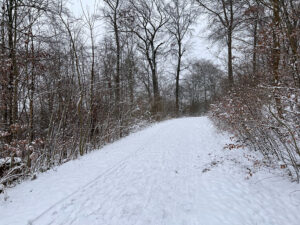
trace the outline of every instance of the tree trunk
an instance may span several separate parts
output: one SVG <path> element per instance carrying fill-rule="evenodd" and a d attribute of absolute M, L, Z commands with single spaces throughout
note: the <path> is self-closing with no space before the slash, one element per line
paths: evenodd
<path fill-rule="evenodd" d="M 91 125 L 90 132 L 90 139 L 92 139 L 95 131 L 95 126 L 96 122 L 95 121 L 96 119 L 94 107 L 94 87 L 95 67 L 95 51 L 94 40 L 93 31 L 91 27 L 90 30 L 92 46 L 92 61 L 91 70 L 90 87 L 90 113 L 89 111 L 90 117 L 90 127 Z"/>
<path fill-rule="evenodd" d="M 8 79 L 7 74 L 2 68 L 2 73 L 3 73 L 0 81 L 1 83 L 1 103 L 0 107 L 1 113 L 1 117 L 2 121 L 1 121 L 6 131 L 8 128 L 8 122 L 7 124 L 8 118 L 8 98 L 7 81 Z M 5 14 L 6 13 L 2 12 L 1 25 L 1 51 L 2 57 L 7 57 L 6 56 L 5 35 L 6 34 L 5 29 Z M 1 67 L 2 65 L 4 69 L 5 67 L 4 63 L 4 58 L 2 60 Z M 3 1 L 3 5 L 2 6 L 4 10 L 5 8 L 5 4 Z"/>
<path fill-rule="evenodd" d="M 154 101 L 153 104 L 154 104 L 153 106 L 153 110 L 156 114 L 157 113 L 159 112 L 161 107 L 160 106 L 160 98 L 158 82 L 157 76 L 156 61 L 154 57 L 153 61 L 153 65 L 154 63 L 152 70 L 151 69 L 152 74 L 153 90 Z"/>
<path fill-rule="evenodd" d="M 252 61 L 253 71 L 252 71 L 254 76 L 257 76 L 257 56 L 256 52 L 257 42 L 257 33 L 258 23 L 257 19 L 259 18 L 256 17 L 254 22 L 253 33 L 253 52 Z"/>
<path fill-rule="evenodd" d="M 180 89 L 179 91 L 180 87 L 179 84 L 181 68 L 181 59 L 182 55 L 181 50 L 181 43 L 179 43 L 178 58 L 176 74 L 176 88 L 175 92 L 176 98 L 176 102 L 175 104 L 177 117 L 179 114 L 180 107 L 179 104 L 179 95 Z"/>
<path fill-rule="evenodd" d="M 231 28 L 229 28 L 228 33 L 228 75 L 229 87 L 233 87 L 234 82 L 233 77 L 233 71 L 232 54 L 232 33 Z"/>
<path fill-rule="evenodd" d="M 274 96 L 276 104 L 277 111 L 279 118 L 282 118 L 282 109 L 280 97 L 278 88 L 277 88 L 279 84 L 279 73 L 278 68 L 279 70 L 280 54 L 280 50 L 279 33 L 278 35 L 279 30 L 280 18 L 279 11 L 280 13 L 279 4 L 279 0 L 272 0 L 273 8 L 273 39 L 272 58 L 272 70 L 274 82 L 274 88 L 275 86 L 274 92 Z"/>
<path fill-rule="evenodd" d="M 14 13 L 14 29 L 13 44 L 14 48 L 13 61 L 12 60 L 13 66 L 13 76 L 14 81 L 13 99 L 13 109 L 12 113 L 13 123 L 16 123 L 18 118 L 18 87 L 19 83 L 18 70 L 16 54 L 17 33 L 17 20 L 18 16 L 17 11 L 17 1 L 15 0 Z"/>
<path fill-rule="evenodd" d="M 117 21 L 117 16 L 118 10 L 117 12 L 119 5 L 119 0 L 117 0 L 116 3 L 116 5 L 114 11 L 114 17 L 113 22 L 115 38 L 116 46 L 116 55 L 117 59 L 116 66 L 116 74 L 115 78 L 116 86 L 116 102 L 117 106 L 119 106 L 120 98 L 120 57 L 121 53 L 119 35 L 119 31 Z"/>
<path fill-rule="evenodd" d="M 35 61 L 34 50 L 34 44 L 33 37 L 32 35 L 31 44 L 31 56 L 32 60 L 31 81 L 29 89 L 30 93 L 29 96 L 30 102 L 29 107 L 29 115 L 30 113 L 29 120 L 29 142 L 32 142 L 34 138 L 34 133 L 33 129 L 34 117 L 34 97 L 35 79 L 35 64 L 34 59 Z"/>
<path fill-rule="evenodd" d="M 229 1 L 230 7 L 230 18 L 228 22 L 228 76 L 229 84 L 230 88 L 232 88 L 234 84 L 233 73 L 233 64 L 232 59 L 233 61 L 232 52 L 232 42 L 233 24 L 234 18 L 233 13 L 234 15 L 233 8 L 233 1 L 231 0 Z M 225 9 L 224 11 L 226 11 Z M 224 3 L 223 4 L 224 6 Z M 226 17 L 226 14 L 225 15 Z"/>
<path fill-rule="evenodd" d="M 8 103 L 8 108 L 7 112 L 8 116 L 8 127 L 14 123 L 13 118 L 13 97 L 14 73 L 15 51 L 14 47 L 14 43 L 13 36 L 14 38 L 13 29 L 13 24 L 14 26 L 13 17 L 13 6 L 14 0 L 10 0 L 9 2 L 8 11 L 8 41 L 9 53 L 10 67 L 8 81 L 8 97 L 7 95 Z"/>

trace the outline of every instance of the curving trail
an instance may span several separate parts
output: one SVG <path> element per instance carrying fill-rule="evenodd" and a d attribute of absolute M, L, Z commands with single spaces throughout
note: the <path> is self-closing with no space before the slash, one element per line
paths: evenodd
<path fill-rule="evenodd" d="M 160 123 L 105 147 L 100 151 L 94 152 L 80 159 L 66 164 L 49 173 L 40 175 L 37 180 L 26 182 L 8 191 L 10 198 L 5 202 L 0 200 L 0 225 L 7 225 L 31 224 L 36 225 L 141 225 L 272 225 L 298 225 L 300 220 L 300 193 L 295 191 L 300 189 L 299 185 L 291 183 L 285 178 L 279 177 L 280 173 L 270 174 L 265 167 L 255 168 L 249 157 L 255 157 L 259 160 L 260 156 L 256 154 L 245 157 L 248 151 L 242 149 L 229 151 L 224 149 L 225 144 L 230 143 L 229 135 L 219 133 L 207 117 L 175 119 Z M 253 175 L 247 176 L 249 169 Z"/>

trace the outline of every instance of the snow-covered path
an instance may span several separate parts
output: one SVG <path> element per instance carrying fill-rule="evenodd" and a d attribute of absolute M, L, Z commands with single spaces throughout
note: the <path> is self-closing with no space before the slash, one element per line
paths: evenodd
<path fill-rule="evenodd" d="M 224 150 L 225 143 L 230 143 L 229 136 L 218 133 L 208 118 L 204 117 L 176 119 L 160 123 L 105 147 L 82 158 L 65 164 L 53 171 L 39 175 L 37 180 L 26 182 L 8 191 L 9 199 L 5 202 L 0 200 L 0 225 L 20 225 L 25 224 L 42 225 L 46 224 L 61 225 L 75 224 L 80 225 L 219 225 L 298 225 L 300 220 L 300 202 L 299 185 L 290 183 L 287 179 L 266 172 L 264 167 L 255 171 L 250 155 L 245 157 L 246 150 Z M 247 177 L 247 172 L 250 168 L 252 176 Z"/>

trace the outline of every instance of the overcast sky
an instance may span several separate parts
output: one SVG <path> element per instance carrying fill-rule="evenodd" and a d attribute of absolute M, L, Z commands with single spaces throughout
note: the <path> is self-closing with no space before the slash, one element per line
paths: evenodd
<path fill-rule="evenodd" d="M 189 42 L 190 43 L 190 47 L 189 52 L 186 56 L 188 56 L 188 58 L 192 58 L 201 59 L 201 58 L 208 59 L 212 60 L 214 63 L 221 64 L 221 62 L 218 58 L 218 55 L 220 55 L 219 51 L 218 46 L 214 45 L 214 47 L 212 47 L 213 45 L 205 38 L 207 35 L 205 32 L 205 28 L 207 23 L 206 19 L 203 17 L 204 18 L 200 18 L 197 24 L 194 29 L 192 36 Z M 77 16 L 80 16 L 82 13 L 81 7 L 80 0 L 69 0 L 69 7 L 72 12 Z M 87 8 L 91 11 L 95 10 L 94 9 L 95 3 L 99 4 L 103 3 L 103 0 L 82 0 L 83 8 Z M 103 29 L 104 31 L 104 26 L 100 26 L 99 29 Z M 105 32 L 98 32 L 99 34 L 103 33 Z"/>

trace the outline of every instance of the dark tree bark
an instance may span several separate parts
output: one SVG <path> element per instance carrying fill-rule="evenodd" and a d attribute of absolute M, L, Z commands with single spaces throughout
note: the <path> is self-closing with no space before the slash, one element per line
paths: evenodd
<path fill-rule="evenodd" d="M 271 60 L 272 58 L 272 68 L 274 83 L 274 94 L 277 110 L 278 115 L 281 119 L 282 117 L 282 107 L 280 97 L 278 91 L 278 87 L 280 80 L 279 73 L 280 53 L 280 49 L 279 30 L 280 30 L 279 26 L 281 21 L 280 16 L 280 5 L 279 0 L 272 0 L 273 20 L 273 38 L 272 55 Z"/>
<path fill-rule="evenodd" d="M 185 46 L 183 42 L 187 35 L 190 30 L 191 26 L 195 21 L 197 13 L 194 8 L 193 4 L 186 0 L 172 0 L 168 5 L 166 9 L 167 13 L 170 18 L 167 24 L 167 28 L 176 46 L 174 50 L 176 53 L 177 60 L 175 80 L 176 80 L 175 91 L 175 106 L 176 114 L 179 115 L 180 107 L 179 101 L 180 97 L 180 77 L 182 70 L 182 58 L 186 50 Z"/>
<path fill-rule="evenodd" d="M 161 47 L 165 44 L 165 40 L 159 35 L 163 30 L 168 20 L 168 18 L 165 11 L 164 12 L 163 3 L 159 0 L 155 0 L 151 1 L 142 0 L 138 4 L 134 1 L 130 1 L 131 15 L 134 21 L 128 25 L 129 30 L 135 34 L 140 40 L 138 47 L 145 57 L 149 65 L 151 72 L 152 77 L 153 99 L 152 112 L 157 113 L 161 111 L 161 99 L 159 89 L 158 76 L 157 71 L 158 61 L 158 56 L 161 51 Z"/>
<path fill-rule="evenodd" d="M 203 9 L 207 12 L 210 17 L 214 18 L 213 21 L 217 23 L 211 25 L 217 28 L 218 33 L 222 33 L 220 34 L 212 34 L 213 39 L 215 35 L 217 40 L 222 39 L 223 33 L 226 38 L 227 49 L 228 53 L 227 58 L 228 62 L 227 64 L 228 82 L 230 87 L 233 87 L 234 83 L 233 72 L 233 56 L 232 52 L 233 48 L 233 36 L 234 32 L 240 24 L 240 22 L 243 16 L 242 8 L 244 3 L 241 1 L 236 2 L 232 0 L 218 0 L 214 1 L 202 0 L 196 0 Z"/>

